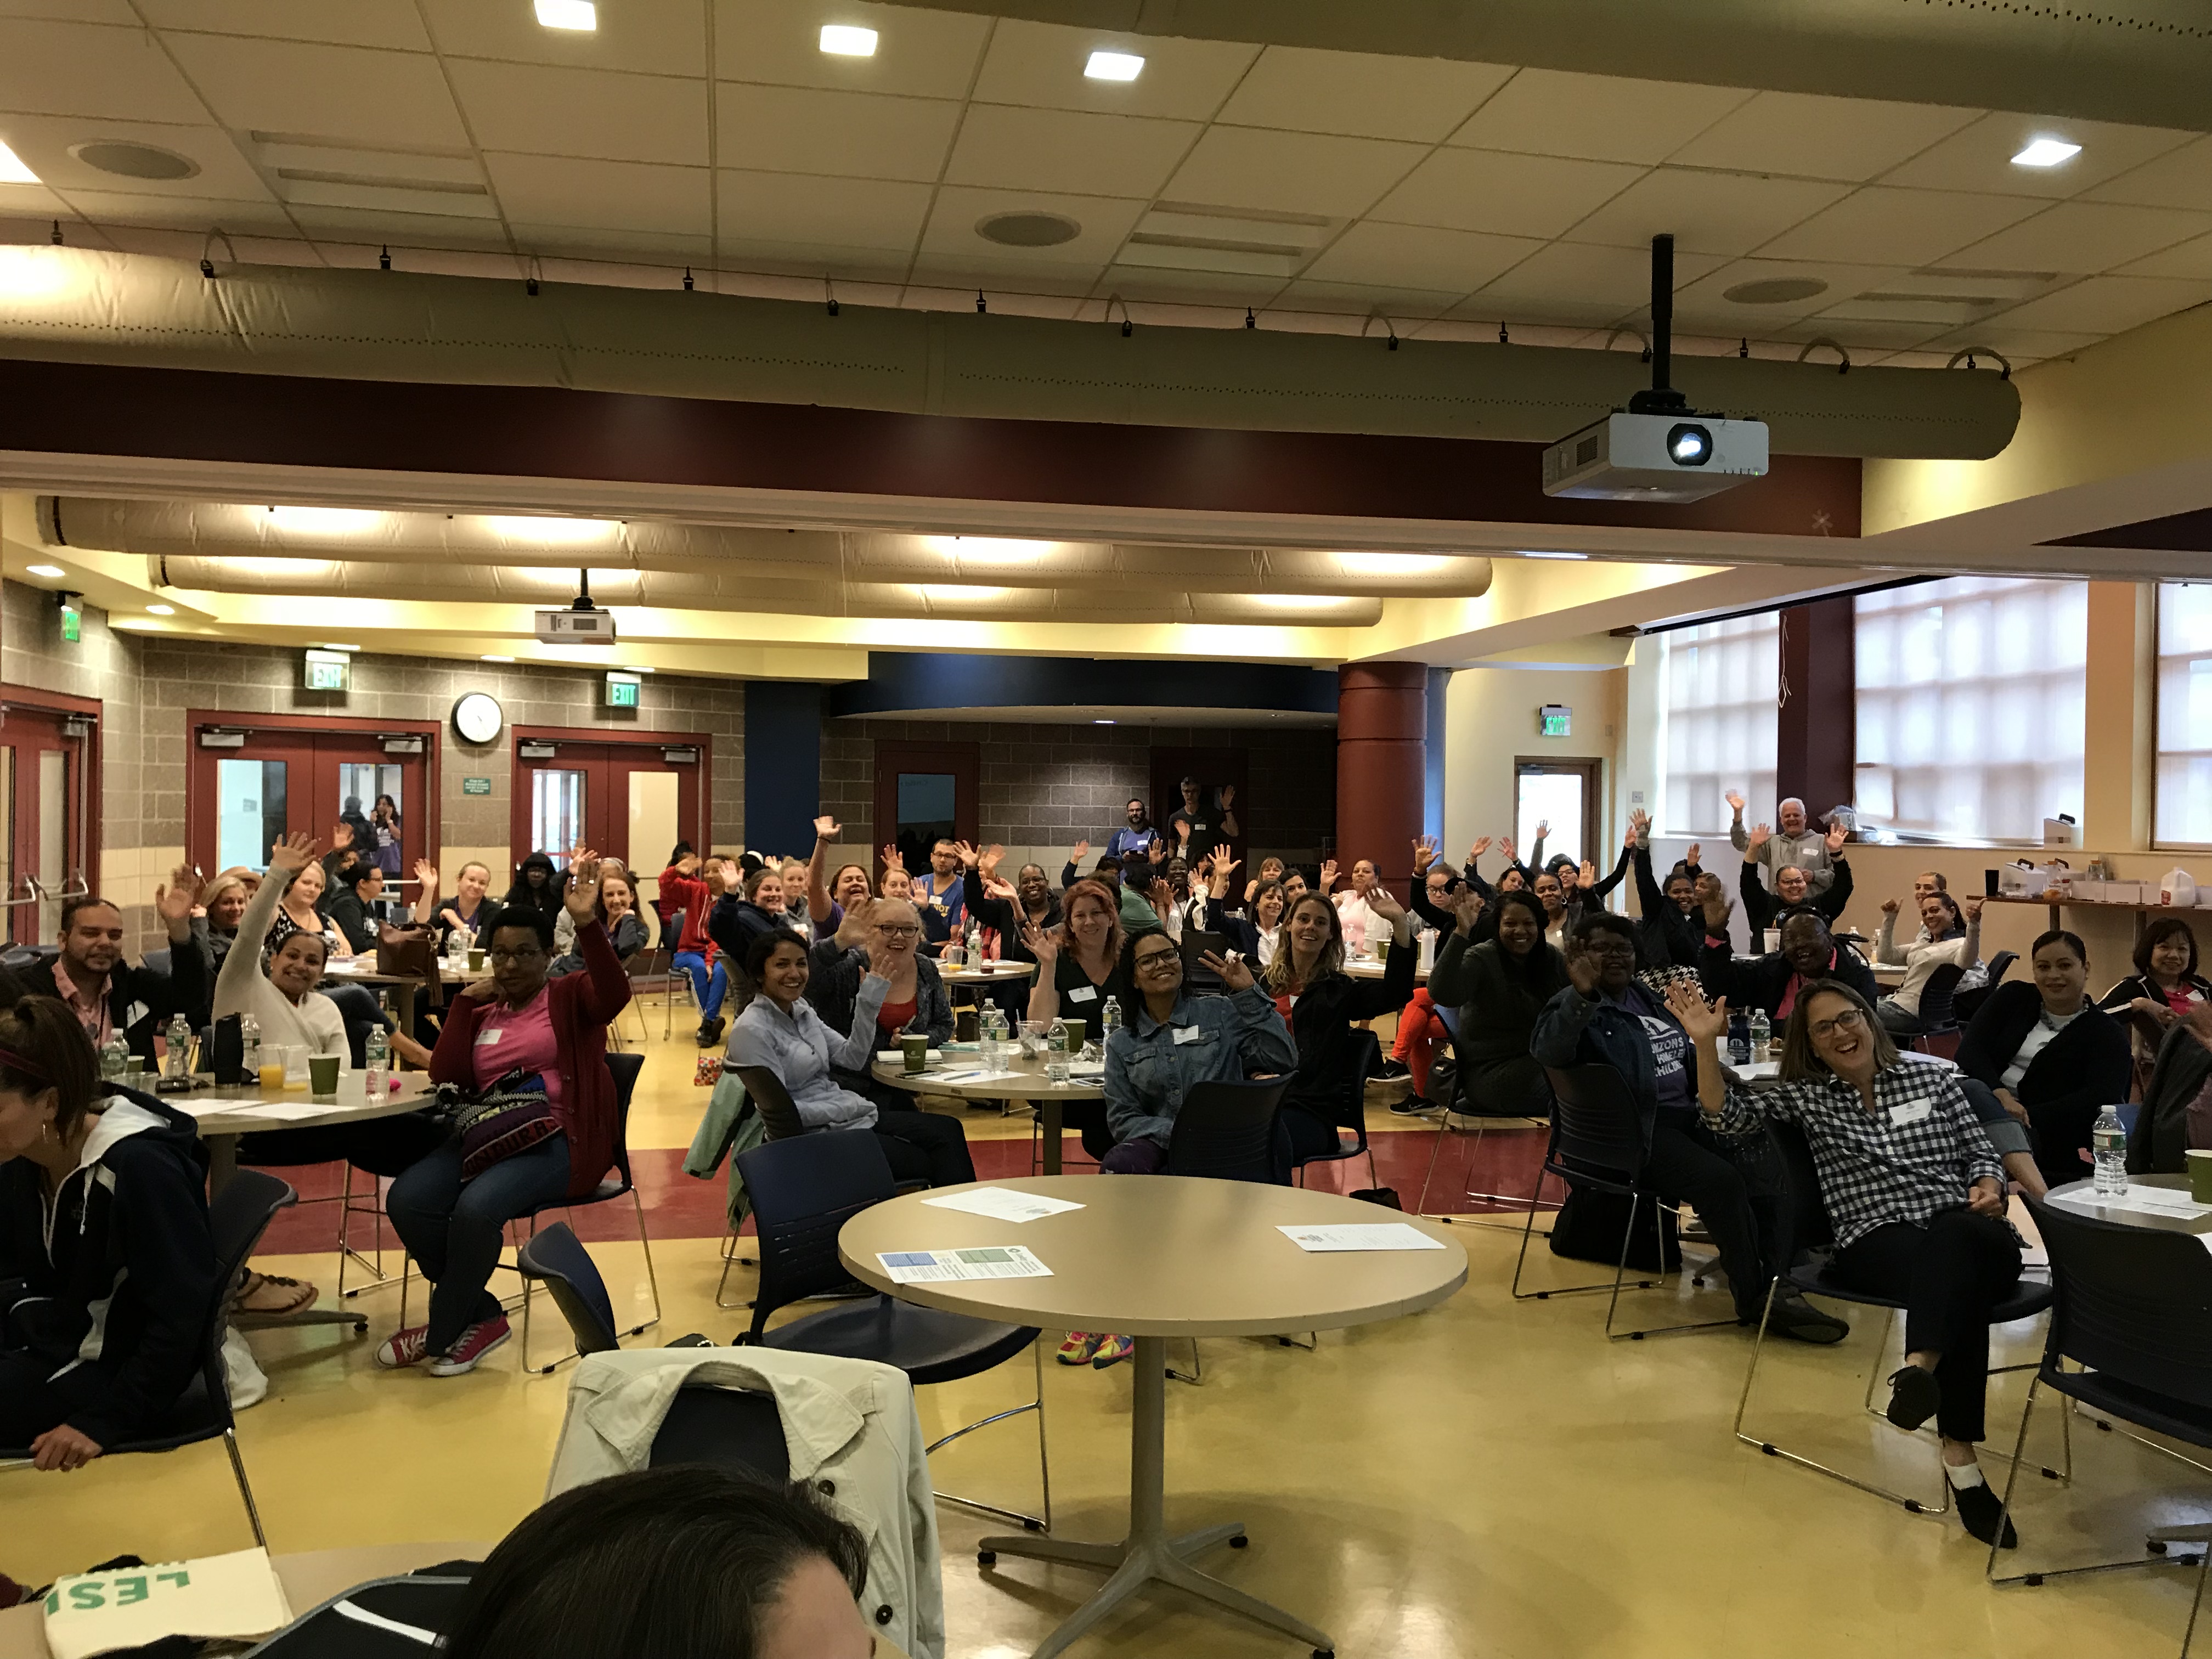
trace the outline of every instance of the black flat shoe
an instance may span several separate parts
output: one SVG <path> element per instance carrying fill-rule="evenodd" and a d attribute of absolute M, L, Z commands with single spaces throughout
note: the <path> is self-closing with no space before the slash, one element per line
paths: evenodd
<path fill-rule="evenodd" d="M 1995 1540 L 1998 1549 L 2011 1549 L 2018 1547 L 2018 1536 L 2008 1518 L 2004 1517 L 2002 1503 L 1996 1493 L 1985 1483 L 1953 1489 L 1953 1501 L 1966 1532 L 1986 1545 Z M 1997 1534 L 2002 1522 L 2002 1536 Z"/>
<path fill-rule="evenodd" d="M 1768 1328 L 1777 1334 L 1795 1340 L 1818 1345 L 1830 1345 L 1841 1341 L 1851 1329 L 1846 1321 L 1814 1308 L 1800 1293 L 1776 1297 Z"/>
<path fill-rule="evenodd" d="M 1893 1391 L 1884 1415 L 1894 1425 L 1908 1431 L 1917 1430 L 1934 1415 L 1940 1403 L 1940 1388 L 1933 1373 L 1908 1363 L 1888 1378 Z"/>

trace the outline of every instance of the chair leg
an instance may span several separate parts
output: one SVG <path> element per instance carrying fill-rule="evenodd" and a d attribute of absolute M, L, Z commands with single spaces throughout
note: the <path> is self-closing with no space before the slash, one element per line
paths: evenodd
<path fill-rule="evenodd" d="M 628 1334 L 637 1335 L 658 1324 L 662 1317 L 662 1310 L 658 1292 L 657 1276 L 651 1252 L 649 1237 L 639 1194 L 633 1185 L 631 1194 L 641 1245 L 647 1269 L 653 1310 L 652 1318 L 631 1329 Z"/>
<path fill-rule="evenodd" d="M 1042 1506 L 1042 1516 L 1030 1515 L 952 1494 L 933 1491 L 936 1499 L 1017 1522 L 1030 1532 L 1049 1533 L 1051 1529 L 1051 1505 L 1046 1432 L 1041 1337 L 1031 1345 L 1036 1376 L 1036 1397 L 1030 1402 L 993 1414 L 947 1433 L 925 1448 L 926 1457 L 955 1440 L 988 1426 L 1027 1413 L 1035 1413 L 1037 1421 Z"/>
<path fill-rule="evenodd" d="M 1540 1168 L 1528 1201 L 1529 1207 L 1524 1225 L 1522 1240 L 1510 1291 L 1514 1300 L 1547 1300 L 1556 1297 L 1610 1291 L 1616 1296 L 1622 1286 L 1618 1274 L 1614 1280 L 1524 1292 L 1519 1287 L 1537 1209 L 1540 1205 L 1540 1189 L 1548 1170 Z M 1629 1288 L 1642 1289 L 1655 1288 L 1658 1281 L 1643 1279 Z"/>
<path fill-rule="evenodd" d="M 1169 1365 L 1165 1373 L 1168 1377 L 1195 1386 L 1202 1386 L 1204 1381 L 1198 1340 L 1194 1336 L 1192 1340 L 1192 1370 L 1188 1373 L 1179 1371 Z"/>
<path fill-rule="evenodd" d="M 241 1456 L 233 1425 L 225 1427 L 223 1437 L 240 1494 L 244 1504 L 257 1545 L 265 1550 L 267 1541 Z"/>
<path fill-rule="evenodd" d="M 381 1266 L 382 1228 L 385 1217 L 381 1191 L 374 1176 L 369 1177 L 376 1200 L 362 1208 L 353 1205 L 352 1180 L 355 1167 L 349 1163 L 343 1165 L 343 1182 L 340 1196 L 337 1249 L 338 1260 L 337 1297 L 342 1302 L 394 1282 L 392 1277 L 386 1274 Z M 373 1218 L 375 1238 L 374 1263 L 350 1246 L 350 1220 L 357 1213 Z M 373 1271 L 374 1276 L 368 1282 L 347 1288 L 346 1272 L 349 1259 Z"/>

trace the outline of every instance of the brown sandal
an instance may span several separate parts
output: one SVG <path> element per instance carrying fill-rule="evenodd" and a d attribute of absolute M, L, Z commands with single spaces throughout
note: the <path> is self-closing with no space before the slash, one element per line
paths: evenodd
<path fill-rule="evenodd" d="M 319 1293 L 316 1286 L 291 1278 L 261 1274 L 249 1270 L 234 1307 L 236 1312 L 256 1315 L 282 1315 L 298 1311 L 314 1304 Z"/>

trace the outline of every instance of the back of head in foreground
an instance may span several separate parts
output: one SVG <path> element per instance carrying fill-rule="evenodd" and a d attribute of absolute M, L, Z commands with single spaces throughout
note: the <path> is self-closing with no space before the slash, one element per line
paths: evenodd
<path fill-rule="evenodd" d="M 444 1647 L 449 1659 L 869 1659 L 873 1638 L 854 1599 L 866 1572 L 866 1545 L 854 1530 L 819 1506 L 803 1487 L 787 1487 L 702 1465 L 676 1465 L 612 1477 L 559 1495 L 524 1519 L 495 1549 L 476 1576 Z"/>

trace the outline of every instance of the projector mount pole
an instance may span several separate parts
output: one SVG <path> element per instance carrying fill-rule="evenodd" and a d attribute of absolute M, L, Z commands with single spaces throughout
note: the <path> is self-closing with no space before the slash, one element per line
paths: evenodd
<path fill-rule="evenodd" d="M 1671 323 L 1674 239 L 1671 234 L 1658 234 L 1652 238 L 1650 311 L 1652 329 L 1650 345 L 1653 383 L 1650 389 L 1638 392 L 1630 398 L 1630 412 L 1643 414 L 1668 414 L 1689 412 L 1686 397 L 1671 387 Z"/>
<path fill-rule="evenodd" d="M 594 608 L 589 592 L 588 580 L 588 568 L 580 569 L 580 594 L 571 605 L 572 611 L 581 613 L 590 613 Z"/>

